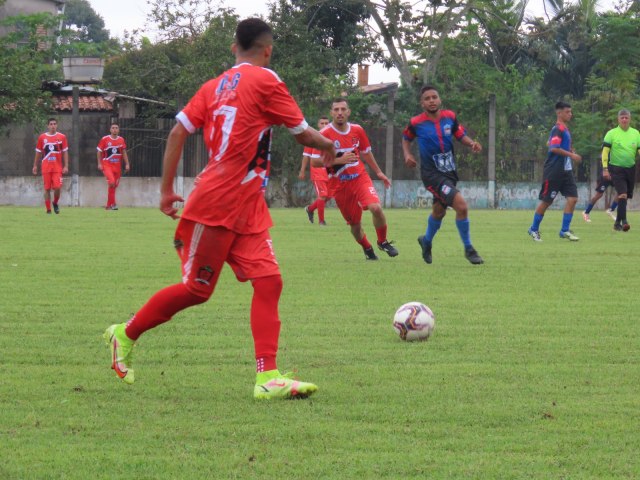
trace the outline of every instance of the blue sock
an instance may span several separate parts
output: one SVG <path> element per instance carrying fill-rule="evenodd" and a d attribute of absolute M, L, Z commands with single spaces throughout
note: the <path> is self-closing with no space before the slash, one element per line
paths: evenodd
<path fill-rule="evenodd" d="M 592 209 L 594 205 L 591 203 L 590 202 L 585 210 L 585 213 L 588 214 L 589 214 Z"/>
<path fill-rule="evenodd" d="M 615 211 L 618 205 L 618 203 L 619 202 L 615 201 L 611 203 L 610 208 L 611 211 Z"/>
<path fill-rule="evenodd" d="M 571 220 L 572 222 L 573 213 L 564 213 L 563 215 L 562 226 L 561 231 L 564 232 L 569 231 Z"/>
<path fill-rule="evenodd" d="M 431 243 L 435 235 L 440 228 L 443 220 L 437 221 L 439 220 L 434 219 L 431 214 L 428 219 L 428 224 L 427 229 L 425 235 L 425 241 Z"/>
<path fill-rule="evenodd" d="M 460 237 L 466 249 L 467 248 L 471 247 L 470 232 L 470 223 L 468 218 L 461 220 L 456 220 L 456 225 L 458 229 Z"/>
<path fill-rule="evenodd" d="M 534 231 L 538 231 L 541 223 L 543 219 L 544 215 L 541 215 L 537 213 L 534 213 L 533 222 L 530 228 L 530 230 Z"/>

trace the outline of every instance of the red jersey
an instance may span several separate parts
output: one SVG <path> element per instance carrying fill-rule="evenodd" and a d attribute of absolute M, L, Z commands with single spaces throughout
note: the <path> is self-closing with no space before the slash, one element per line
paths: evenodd
<path fill-rule="evenodd" d="M 125 139 L 119 136 L 114 139 L 111 135 L 105 135 L 100 141 L 97 147 L 98 151 L 102 152 L 102 161 L 119 164 L 123 157 L 123 151 L 127 149 Z"/>
<path fill-rule="evenodd" d="M 58 132 L 52 135 L 48 133 L 44 133 L 39 136 L 35 151 L 42 153 L 42 162 L 41 169 L 42 173 L 61 173 L 63 169 L 63 164 L 62 160 L 63 152 L 68 151 L 68 145 L 66 136 L 63 134 Z"/>
<path fill-rule="evenodd" d="M 353 162 L 343 165 L 337 165 L 326 168 L 328 176 L 334 187 L 339 183 L 348 181 L 367 173 L 364 165 L 360 158 L 360 153 L 367 153 L 371 151 L 371 147 L 370 142 L 363 128 L 357 124 L 347 123 L 347 129 L 344 133 L 338 130 L 331 123 L 319 132 L 333 142 L 338 157 L 349 152 L 354 152 L 357 156 L 357 160 Z M 312 155 L 315 159 L 320 157 L 319 151 L 315 150 Z"/>
<path fill-rule="evenodd" d="M 315 167 L 310 164 L 310 181 L 328 181 L 328 177 L 327 170 L 323 167 Z M 308 156 L 310 159 L 313 155 L 314 149 L 311 147 L 305 147 L 303 152 L 303 156 Z"/>
<path fill-rule="evenodd" d="M 290 94 L 286 86 L 272 70 L 247 63 L 242 63 L 231 68 L 218 77 L 205 83 L 176 118 L 190 133 L 202 127 L 209 158 L 208 164 L 195 180 L 194 189 L 187 200 L 182 217 L 205 225 L 221 226 L 241 234 L 260 233 L 273 225 L 263 194 L 269 178 L 271 132 L 272 126 L 283 124 L 294 135 L 302 133 L 308 126 L 299 107 Z"/>

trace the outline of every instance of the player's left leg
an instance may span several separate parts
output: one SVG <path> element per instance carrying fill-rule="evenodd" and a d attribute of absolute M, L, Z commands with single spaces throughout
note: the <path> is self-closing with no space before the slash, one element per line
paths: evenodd
<path fill-rule="evenodd" d="M 580 239 L 570 230 L 570 226 L 573 216 L 574 210 L 578 200 L 577 196 L 566 197 L 566 202 L 564 210 L 563 215 L 562 225 L 560 233 L 560 237 L 572 241 L 577 241 Z"/>
<path fill-rule="evenodd" d="M 470 237 L 470 222 L 468 218 L 468 207 L 466 201 L 460 192 L 456 192 L 451 205 L 456 213 L 456 225 L 465 250 L 465 256 L 471 264 L 480 264 L 484 263 L 483 260 L 473 246 Z"/>

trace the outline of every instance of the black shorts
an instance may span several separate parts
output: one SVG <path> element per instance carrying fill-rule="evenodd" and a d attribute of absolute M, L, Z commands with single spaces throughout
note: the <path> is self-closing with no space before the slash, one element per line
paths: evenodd
<path fill-rule="evenodd" d="M 561 194 L 566 198 L 578 197 L 577 185 L 572 171 L 568 171 L 561 174 L 548 175 L 550 176 L 543 178 L 543 180 L 538 199 L 546 203 L 552 203 L 559 192 Z"/>
<path fill-rule="evenodd" d="M 604 193 L 608 187 L 613 186 L 613 182 L 611 180 L 607 180 L 600 176 L 599 179 L 598 183 L 595 189 L 595 191 L 600 193 Z"/>
<path fill-rule="evenodd" d="M 439 203 L 446 207 L 452 206 L 454 198 L 459 191 L 456 187 L 457 183 L 457 176 L 454 171 L 451 175 L 446 175 L 439 172 L 421 172 L 422 180 L 424 186 L 434 196 L 434 201 Z"/>
<path fill-rule="evenodd" d="M 635 183 L 635 172 L 636 170 L 635 166 L 631 167 L 622 167 L 609 164 L 609 170 L 614 188 L 615 188 L 618 195 L 626 194 L 628 199 L 632 199 Z"/>

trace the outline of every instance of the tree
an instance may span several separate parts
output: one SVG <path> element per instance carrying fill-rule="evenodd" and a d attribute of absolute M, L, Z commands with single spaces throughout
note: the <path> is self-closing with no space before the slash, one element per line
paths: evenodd
<path fill-rule="evenodd" d="M 62 22 L 62 29 L 60 33 L 60 46 L 56 49 L 59 57 L 71 55 L 88 55 L 103 56 L 115 53 L 120 50 L 119 42 L 115 39 L 110 38 L 109 31 L 105 29 L 105 23 L 101 16 L 96 13 L 87 0 L 67 0 Z"/>
<path fill-rule="evenodd" d="M 48 63 L 52 53 L 49 47 L 55 40 L 45 32 L 53 30 L 56 24 L 56 18 L 49 14 L 34 14 L 10 17 L 0 22 L 1 26 L 9 27 L 10 33 L 0 38 L 0 128 L 4 128 L 10 124 L 35 123 L 42 122 L 51 111 L 50 93 L 42 90 L 42 81 L 60 78 L 59 67 Z"/>

